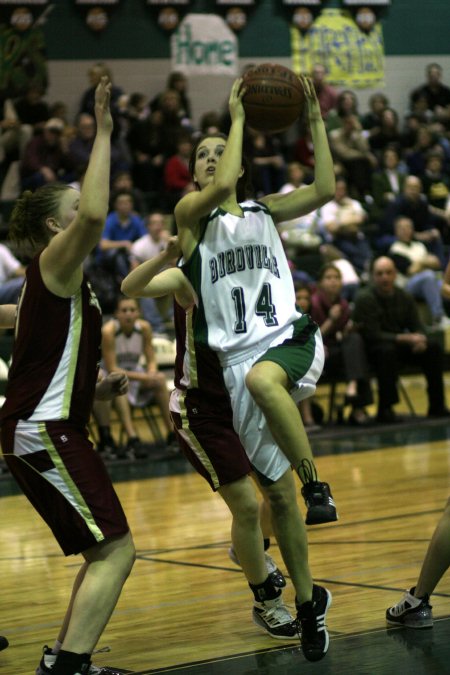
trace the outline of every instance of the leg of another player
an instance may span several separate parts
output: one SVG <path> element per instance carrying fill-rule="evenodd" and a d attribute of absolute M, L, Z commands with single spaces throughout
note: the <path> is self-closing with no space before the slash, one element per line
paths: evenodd
<path fill-rule="evenodd" d="M 261 486 L 263 491 L 267 496 L 270 502 L 273 526 L 283 559 L 296 591 L 296 601 L 297 617 L 301 632 L 301 640 L 302 650 L 306 658 L 311 661 L 316 661 L 324 657 L 328 650 L 329 638 L 325 623 L 327 611 L 331 604 L 331 593 L 325 588 L 313 583 L 308 561 L 308 546 L 306 529 L 297 504 L 295 484 L 292 471 L 288 470 L 281 478 L 268 486 Z"/>
<path fill-rule="evenodd" d="M 415 590 L 414 595 L 419 598 L 427 595 L 431 595 L 443 575 L 448 569 L 450 565 L 450 500 L 448 500 L 446 507 L 435 529 L 426 554 Z"/>
<path fill-rule="evenodd" d="M 125 582 L 132 568 L 135 557 L 135 550 L 131 534 L 127 534 L 120 537 L 115 537 L 96 545 L 83 553 L 86 562 L 78 573 L 65 621 L 63 627 L 65 634 L 61 631 L 60 640 L 64 651 L 73 652 L 80 654 L 91 654 L 113 611 Z"/>
<path fill-rule="evenodd" d="M 283 368 L 273 361 L 257 362 L 246 375 L 246 385 L 255 402 L 263 412 L 269 428 L 275 442 L 295 469 L 303 485 L 302 493 L 308 508 L 306 524 L 316 524 L 335 521 L 337 517 L 336 509 L 327 483 L 319 482 L 309 441 L 302 420 L 299 410 L 289 392 L 291 384 L 286 373 Z"/>

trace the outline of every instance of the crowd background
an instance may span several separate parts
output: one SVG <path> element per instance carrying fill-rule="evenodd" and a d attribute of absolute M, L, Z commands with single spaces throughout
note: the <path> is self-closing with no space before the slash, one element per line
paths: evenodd
<path fill-rule="evenodd" d="M 409 106 L 404 110 L 394 109 L 386 92 L 374 92 L 365 106 L 360 104 L 357 92 L 329 86 L 325 67 L 316 63 L 310 72 L 320 103 L 335 164 L 336 197 L 315 213 L 278 226 L 297 288 L 310 293 L 319 323 L 331 321 L 324 329 L 335 362 L 351 331 L 359 330 L 351 316 L 358 293 L 371 283 L 373 260 L 387 255 L 395 264 L 395 284 L 413 295 L 424 331 L 432 335 L 448 328 L 448 306 L 441 289 L 450 249 L 450 87 L 446 85 L 443 70 L 439 63 L 429 63 L 424 74 L 417 73 L 417 85 L 404 94 Z M 170 72 L 161 91 L 128 91 L 125 82 L 117 82 L 108 64 L 98 62 L 87 69 L 87 87 L 79 92 L 79 107 L 73 116 L 64 100 L 48 100 L 43 90 L 33 85 L 21 98 L 0 100 L 0 207 L 2 218 L 0 238 L 8 247 L 8 217 L 12 204 L 21 191 L 57 181 L 81 186 L 95 136 L 94 91 L 101 76 L 107 74 L 113 82 L 112 107 L 114 122 L 112 145 L 110 208 L 101 241 L 85 266 L 107 319 L 115 310 L 121 281 L 131 268 L 158 252 L 175 230 L 172 214 L 177 200 L 194 188 L 187 166 L 194 142 L 202 132 L 228 132 L 230 120 L 225 99 L 222 108 L 209 110 L 194 120 L 188 77 L 180 72 Z M 265 135 L 247 127 L 243 150 L 250 162 L 255 199 L 270 192 L 285 192 L 313 180 L 314 154 L 306 119 L 302 116 L 285 134 Z M 150 323 L 154 334 L 172 335 L 171 303 L 147 301 L 141 306 L 142 317 Z M 17 282 L 28 262 L 24 257 L 14 262 L 8 256 L 8 265 L 0 265 L 0 298 L 3 286 L 8 289 L 8 302 L 14 302 L 21 284 Z M 346 398 L 352 403 L 348 423 L 367 423 L 364 407 L 371 394 L 357 399 L 358 380 L 341 370 L 347 383 Z M 338 289 L 324 289 L 320 282 L 326 264 L 338 271 Z M 310 412 L 304 411 L 309 427 L 318 427 Z M 364 382 L 369 372 L 364 366 Z"/>

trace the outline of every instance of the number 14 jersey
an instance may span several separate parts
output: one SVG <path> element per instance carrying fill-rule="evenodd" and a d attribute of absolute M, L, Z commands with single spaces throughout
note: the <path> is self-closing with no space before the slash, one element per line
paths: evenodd
<path fill-rule="evenodd" d="M 236 363 L 269 344 L 280 334 L 280 342 L 286 338 L 286 328 L 302 315 L 296 310 L 294 284 L 282 244 L 269 210 L 263 203 L 252 201 L 241 202 L 242 216 L 238 216 L 217 208 L 205 219 L 200 241 L 189 260 L 182 268 L 197 294 L 199 302 L 193 327 L 194 340 L 208 346 L 217 352 L 223 365 Z"/>

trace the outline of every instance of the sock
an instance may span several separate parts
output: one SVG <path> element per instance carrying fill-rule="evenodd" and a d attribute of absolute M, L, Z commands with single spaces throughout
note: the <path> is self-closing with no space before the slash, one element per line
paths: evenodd
<path fill-rule="evenodd" d="M 111 438 L 111 431 L 109 426 L 99 426 L 98 428 L 100 439 L 100 440 L 104 442 L 110 440 Z"/>
<path fill-rule="evenodd" d="M 56 640 L 54 645 L 52 649 L 52 653 L 54 654 L 58 654 L 60 651 L 63 643 L 58 640 Z"/>
<path fill-rule="evenodd" d="M 256 585 L 248 583 L 254 595 L 254 597 L 256 602 L 263 602 L 267 600 L 273 600 L 281 595 L 281 590 L 275 587 L 268 576 L 266 580 L 261 584 Z"/>
<path fill-rule="evenodd" d="M 267 551 L 269 549 L 270 545 L 270 538 L 264 538 L 264 551 Z"/>
<path fill-rule="evenodd" d="M 87 674 L 91 663 L 91 654 L 77 654 L 73 652 L 66 651 L 61 649 L 58 655 L 54 666 L 52 670 L 52 675 L 68 675 Z"/>

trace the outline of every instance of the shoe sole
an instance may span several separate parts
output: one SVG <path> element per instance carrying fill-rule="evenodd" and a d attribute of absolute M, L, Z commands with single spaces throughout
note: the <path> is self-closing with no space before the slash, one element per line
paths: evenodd
<path fill-rule="evenodd" d="M 252 613 L 252 619 L 254 623 L 258 627 L 271 637 L 278 640 L 298 640 L 299 638 L 297 630 L 292 636 L 278 635 L 271 632 L 263 621 L 259 617 L 259 616 Z"/>
<path fill-rule="evenodd" d="M 386 618 L 386 623 L 391 626 L 404 627 L 414 629 L 425 629 L 425 630 L 433 628 L 434 623 L 433 619 L 428 620 L 430 621 L 422 622 L 408 623 L 404 621 L 397 621 Z"/>
<path fill-rule="evenodd" d="M 327 516 L 320 517 L 313 519 L 313 520 L 307 517 L 305 520 L 305 524 L 308 525 L 313 525 L 337 522 L 339 518 L 337 513 L 336 515 L 333 519 Z"/>

